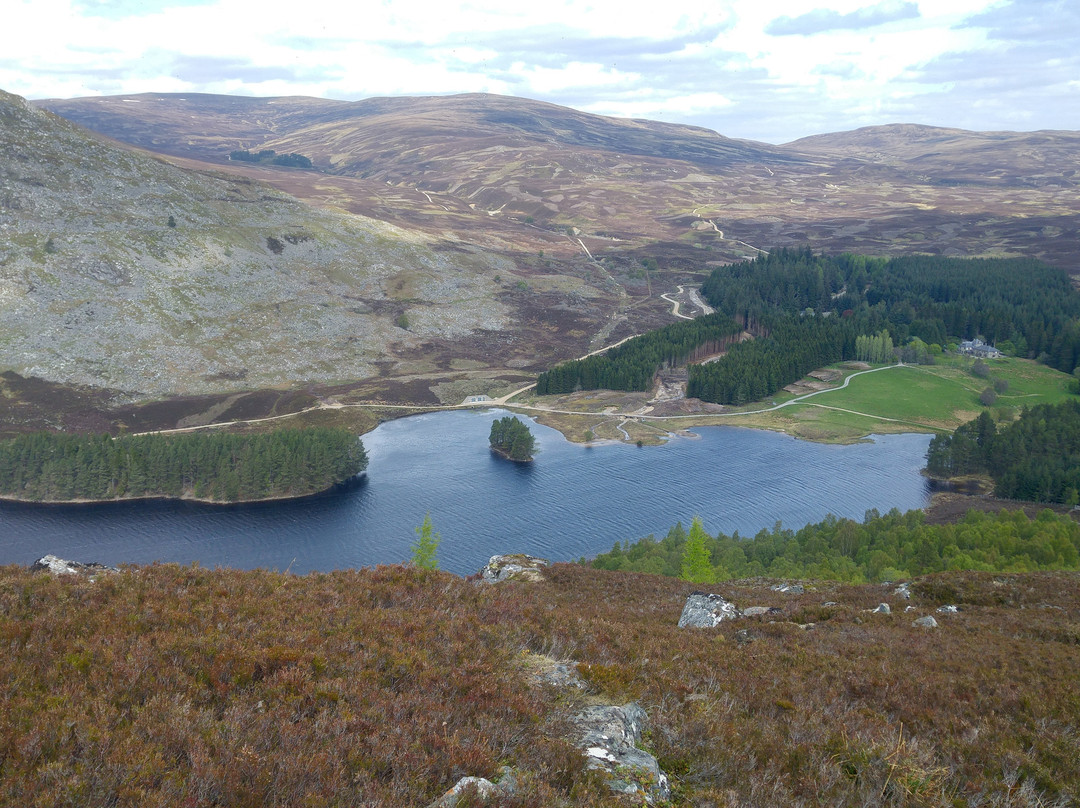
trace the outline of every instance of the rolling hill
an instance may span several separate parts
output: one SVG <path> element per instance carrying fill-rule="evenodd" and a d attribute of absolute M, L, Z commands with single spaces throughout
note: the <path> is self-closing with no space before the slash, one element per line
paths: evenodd
<path fill-rule="evenodd" d="M 1028 255 L 1072 268 L 1080 210 L 1080 132 L 983 133 L 899 124 L 808 138 L 781 146 L 730 139 L 706 129 L 647 121 L 605 118 L 526 99 L 477 94 L 445 97 L 369 99 L 352 103 L 292 98 L 242 99 L 192 95 L 150 95 L 38 102 L 108 136 L 190 159 L 222 163 L 232 148 L 266 148 L 308 155 L 321 172 L 316 180 L 304 172 L 261 171 L 258 176 L 305 199 L 436 232 L 449 227 L 478 241 L 505 226 L 526 223 L 549 232 L 579 234 L 590 250 L 616 257 L 629 250 L 647 250 L 689 269 L 705 260 L 732 260 L 774 247 L 806 244 L 831 251 L 852 250 L 877 254 Z"/>
<path fill-rule="evenodd" d="M 112 403 L 203 396 L 191 408 L 218 419 L 233 394 L 272 389 L 402 403 L 456 403 L 469 394 L 507 392 L 547 366 L 674 319 L 662 293 L 703 277 L 715 265 L 791 244 L 878 254 L 1027 255 L 1074 270 L 1080 207 L 1080 133 L 981 133 L 897 124 L 809 138 L 780 146 L 733 139 L 697 127 L 607 118 L 525 99 L 486 95 L 336 101 L 301 97 L 267 98 L 161 94 L 28 102 L 0 95 L 0 225 L 0 368 L 21 378 L 0 383 L 11 399 L 32 388 L 46 410 L 65 396 L 47 385 L 82 385 L 78 398 L 102 395 Z M 300 153 L 314 161 L 311 171 L 228 160 L 235 148 Z M 169 426 L 191 415 L 182 407 L 151 422 Z"/>
<path fill-rule="evenodd" d="M 212 171 L 193 171 L 99 137 L 6 93 L 0 99 L 0 368 L 44 381 L 120 391 L 126 400 L 429 376 L 435 380 L 403 395 L 438 402 L 429 385 L 467 371 L 488 379 L 487 370 L 521 378 L 520 366 L 547 361 L 580 344 L 607 319 L 613 293 L 570 277 L 550 294 L 521 292 L 515 263 L 493 251 L 355 215 L 313 207 L 253 179 Z M 561 319 L 539 317 L 536 308 L 562 305 Z"/>

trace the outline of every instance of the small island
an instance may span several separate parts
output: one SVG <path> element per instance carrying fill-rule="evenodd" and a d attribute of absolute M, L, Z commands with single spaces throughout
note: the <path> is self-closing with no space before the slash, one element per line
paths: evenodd
<path fill-rule="evenodd" d="M 277 429 L 266 433 L 194 432 L 183 434 L 149 434 L 114 437 L 104 434 L 35 433 L 0 442 L 0 498 L 28 502 L 53 503 L 83 503 L 156 498 L 181 499 L 223 504 L 304 497 L 325 491 L 366 470 L 367 455 L 359 438 L 344 428 Z"/>
<path fill-rule="evenodd" d="M 509 460 L 517 462 L 532 462 L 535 448 L 535 439 L 529 430 L 528 426 L 514 416 L 508 416 L 493 421 L 490 436 L 490 446 L 492 451 Z"/>

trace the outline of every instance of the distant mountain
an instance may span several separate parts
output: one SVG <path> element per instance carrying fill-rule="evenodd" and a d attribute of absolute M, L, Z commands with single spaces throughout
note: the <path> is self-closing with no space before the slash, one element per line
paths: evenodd
<path fill-rule="evenodd" d="M 932 183 L 940 184 L 971 185 L 983 184 L 1021 187 L 1078 188 L 1077 170 L 1080 166 L 1080 132 L 1066 131 L 1006 132 L 980 132 L 907 124 L 896 124 L 861 128 L 850 132 L 811 136 L 787 145 L 803 152 L 820 155 L 830 154 L 877 164 L 886 164 L 911 174 L 933 171 Z"/>
<path fill-rule="evenodd" d="M 660 266 L 692 271 L 703 264 L 754 255 L 758 249 L 805 244 L 831 251 L 851 250 L 876 254 L 1029 255 L 1072 268 L 1078 247 L 1080 132 L 984 133 L 911 125 L 892 125 L 808 138 L 781 146 L 731 139 L 706 129 L 647 121 L 608 118 L 536 101 L 490 95 L 371 99 L 351 102 L 304 98 L 232 98 L 215 95 L 150 95 L 42 101 L 43 106 L 115 138 L 183 158 L 225 164 L 232 148 L 267 148 L 309 156 L 320 173 L 261 169 L 230 164 L 228 170 L 256 176 L 315 204 L 332 205 L 438 235 L 451 228 L 475 243 L 536 249 L 535 239 L 571 232 L 592 251 L 619 260 L 629 252 L 660 258 Z M 551 238 L 548 253 L 573 255 L 577 242 Z"/>
<path fill-rule="evenodd" d="M 255 98 L 198 94 L 143 94 L 66 100 L 52 99 L 35 103 L 88 128 L 141 147 L 164 153 L 223 160 L 231 148 L 280 146 L 279 151 L 293 151 L 292 144 L 306 149 L 326 170 L 357 175 L 373 169 L 385 173 L 392 165 L 413 166 L 421 155 L 394 151 L 395 143 L 424 142 L 433 156 L 464 151 L 485 151 L 498 144 L 520 148 L 532 145 L 567 149 L 577 147 L 630 155 L 688 161 L 707 167 L 750 161 L 798 162 L 799 158 L 788 150 L 760 143 L 730 139 L 704 128 L 651 121 L 603 117 L 544 102 L 487 94 L 422 97 L 375 98 L 352 102 L 303 97 Z M 354 159 L 375 150 L 382 152 L 382 160 Z"/>

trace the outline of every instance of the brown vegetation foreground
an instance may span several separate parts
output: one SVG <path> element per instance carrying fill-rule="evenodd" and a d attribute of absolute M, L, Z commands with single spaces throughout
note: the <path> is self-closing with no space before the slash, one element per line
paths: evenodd
<path fill-rule="evenodd" d="M 653 724 L 644 743 L 672 778 L 674 804 L 700 806 L 843 805 L 1067 805 L 1080 799 L 1080 575 L 1060 573 L 1015 575 L 952 572 L 916 581 L 906 601 L 891 587 L 821 584 L 795 596 L 753 581 L 712 587 L 741 606 L 777 606 L 781 613 L 723 623 L 712 631 L 675 627 L 691 584 L 666 578 L 555 564 L 542 582 L 485 586 L 444 573 L 395 567 L 302 576 L 169 566 L 128 568 L 119 574 L 56 577 L 15 567 L 0 568 L 0 805 L 425 806 L 465 774 L 494 777 L 502 764 L 517 769 L 518 793 L 500 806 L 619 805 L 584 764 L 582 753 L 564 740 L 567 716 L 585 701 L 640 702 Z M 575 661 L 592 691 L 557 690 L 534 679 L 531 653 Z M 913 619 L 933 612 L 939 628 L 915 628 Z M 880 601 L 892 602 L 892 614 L 869 614 Z M 935 613 L 944 603 L 960 606 L 956 614 Z"/>

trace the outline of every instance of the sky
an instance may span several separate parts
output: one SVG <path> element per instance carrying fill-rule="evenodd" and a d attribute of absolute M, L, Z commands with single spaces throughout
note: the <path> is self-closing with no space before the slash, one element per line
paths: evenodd
<path fill-rule="evenodd" d="M 493 93 L 543 100 L 598 114 L 700 125 L 730 136 L 781 144 L 808 135 L 890 123 L 917 123 L 977 130 L 1080 129 L 1080 2 L 1073 0 L 718 0 L 702 3 L 554 0 L 526 3 L 509 0 L 352 0 L 262 0 L 0 0 L 4 22 L 0 37 L 0 89 L 30 98 L 62 98 L 154 92 L 201 92 L 256 96 L 303 95 L 349 100 L 381 96 Z"/>

